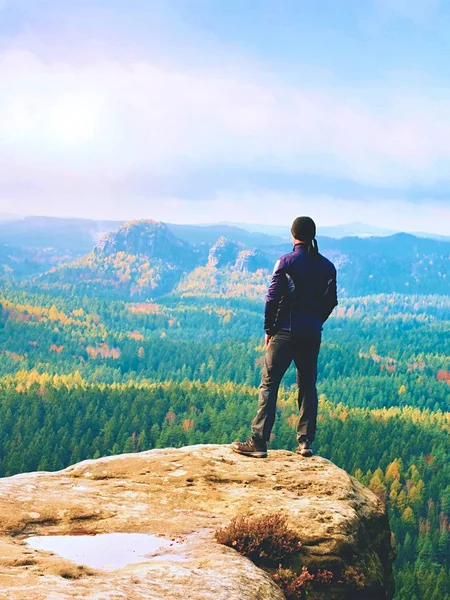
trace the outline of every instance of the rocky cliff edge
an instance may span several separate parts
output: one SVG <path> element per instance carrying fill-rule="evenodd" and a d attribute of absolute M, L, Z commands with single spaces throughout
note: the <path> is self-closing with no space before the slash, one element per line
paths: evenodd
<path fill-rule="evenodd" d="M 84 461 L 57 472 L 37 472 L 0 479 L 0 600 L 60 600 L 72 598 L 95 600 L 179 600 L 283 600 L 283 594 L 266 573 L 235 551 L 215 543 L 214 532 L 238 515 L 259 516 L 270 513 L 285 514 L 290 528 L 297 532 L 303 542 L 297 560 L 311 569 L 344 569 L 363 574 L 357 586 L 327 586 L 307 597 L 312 599 L 371 600 L 391 599 L 393 594 L 390 533 L 384 506 L 372 493 L 328 460 L 319 457 L 305 458 L 284 450 L 270 451 L 267 460 L 257 460 L 234 454 L 228 446 L 202 445 L 175 449 L 161 449 Z M 31 536 L 90 535 L 106 533 L 146 533 L 156 535 L 169 544 L 165 549 L 151 553 L 139 562 L 109 571 L 78 564 L 50 551 L 32 548 L 26 540 Z"/>

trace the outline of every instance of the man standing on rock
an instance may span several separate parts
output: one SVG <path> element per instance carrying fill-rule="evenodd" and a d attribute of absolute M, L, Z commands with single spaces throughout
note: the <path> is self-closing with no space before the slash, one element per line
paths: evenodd
<path fill-rule="evenodd" d="M 336 269 L 333 264 L 319 253 L 316 238 L 316 225 L 310 217 L 301 216 L 295 219 L 291 228 L 293 251 L 283 256 L 276 262 L 270 286 L 266 297 L 264 327 L 265 331 L 266 352 L 259 394 L 257 414 L 252 422 L 252 434 L 246 442 L 233 442 L 231 447 L 235 452 L 252 457 L 267 458 L 267 446 L 275 418 L 278 391 L 282 378 L 293 360 L 297 369 L 299 419 L 297 429 L 298 453 L 306 457 L 312 456 L 312 443 L 315 437 L 318 402 L 316 386 L 318 358 L 321 340 L 322 325 L 327 320 L 337 303 Z"/>

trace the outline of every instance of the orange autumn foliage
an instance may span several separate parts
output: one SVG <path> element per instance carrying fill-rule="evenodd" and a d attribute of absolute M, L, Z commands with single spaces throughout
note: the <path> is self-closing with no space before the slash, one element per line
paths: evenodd
<path fill-rule="evenodd" d="M 439 370 L 436 376 L 437 380 L 441 381 L 445 381 L 446 383 L 450 384 L 450 371 L 443 370 Z"/>
<path fill-rule="evenodd" d="M 127 334 L 130 339 L 139 340 L 143 340 L 144 338 L 144 337 L 140 332 L 136 331 L 131 331 L 133 332 L 127 332 Z"/>
<path fill-rule="evenodd" d="M 119 348 L 109 348 L 107 344 L 104 343 L 95 347 L 91 346 L 87 346 L 86 350 L 90 358 L 95 358 L 99 357 L 102 358 L 110 358 L 117 359 L 121 356 L 121 352 Z"/>
<path fill-rule="evenodd" d="M 194 429 L 194 421 L 191 419 L 184 419 L 182 423 L 182 427 L 185 432 L 187 433 Z"/>
<path fill-rule="evenodd" d="M 59 346 L 55 344 L 51 344 L 49 347 L 49 350 L 56 353 L 61 353 L 64 347 L 65 346 L 61 345 Z"/>

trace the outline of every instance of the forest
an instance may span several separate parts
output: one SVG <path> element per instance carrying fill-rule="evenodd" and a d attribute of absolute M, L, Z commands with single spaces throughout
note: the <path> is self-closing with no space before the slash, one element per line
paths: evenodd
<path fill-rule="evenodd" d="M 35 470 L 55 470 L 87 458 L 161 447 L 201 443 L 224 443 L 247 436 L 255 408 L 263 354 L 262 307 L 261 299 L 202 294 L 202 290 L 178 291 L 150 302 L 115 301 L 46 290 L 34 292 L 10 285 L 2 287 L 0 302 L 0 477 Z M 450 298 L 446 295 L 377 294 L 344 299 L 324 327 L 319 374 L 320 412 L 316 452 L 336 463 L 372 489 L 387 504 L 396 547 L 396 600 L 450 600 L 450 537 L 449 530 L 450 484 L 449 450 L 450 350 L 449 346 Z M 280 394 L 277 419 L 270 447 L 294 449 L 296 416 L 295 373 L 291 366 Z"/>

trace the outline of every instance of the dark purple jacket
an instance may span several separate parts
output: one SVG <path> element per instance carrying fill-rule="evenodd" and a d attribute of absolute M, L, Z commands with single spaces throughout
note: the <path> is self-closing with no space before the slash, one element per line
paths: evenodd
<path fill-rule="evenodd" d="M 293 251 L 281 257 L 275 265 L 271 283 L 266 297 L 264 327 L 267 334 L 272 335 L 281 330 L 290 331 L 294 333 L 318 333 L 322 330 L 322 326 L 337 304 L 336 269 L 332 263 L 320 254 L 309 254 L 307 245 L 298 243 L 294 247 Z"/>

